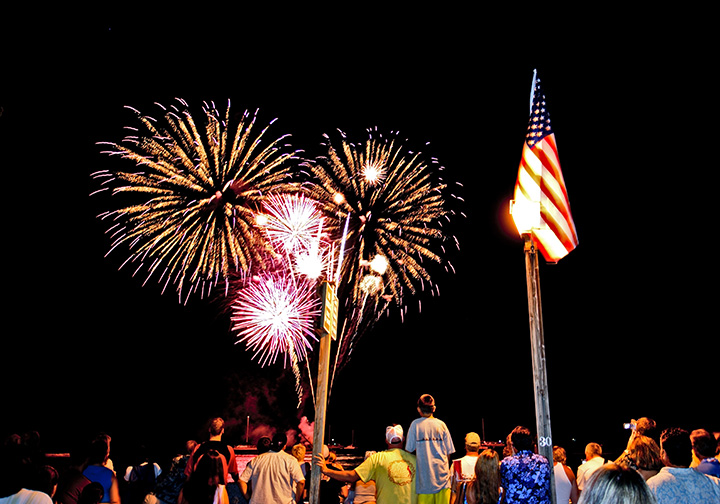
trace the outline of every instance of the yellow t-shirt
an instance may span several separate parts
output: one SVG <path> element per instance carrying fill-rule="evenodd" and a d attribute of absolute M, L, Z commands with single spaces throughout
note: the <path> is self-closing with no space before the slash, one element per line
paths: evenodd
<path fill-rule="evenodd" d="M 416 456 L 399 448 L 395 448 L 373 454 L 358 466 L 355 470 L 364 483 L 370 480 L 375 481 L 377 494 L 377 504 L 409 503 L 417 504 L 417 495 L 415 490 Z"/>

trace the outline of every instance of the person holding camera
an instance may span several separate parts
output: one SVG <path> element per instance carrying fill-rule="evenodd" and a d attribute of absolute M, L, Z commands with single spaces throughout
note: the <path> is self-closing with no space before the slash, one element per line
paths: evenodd
<path fill-rule="evenodd" d="M 629 423 L 624 424 L 624 428 L 631 430 L 630 437 L 628 441 L 628 449 L 636 437 L 644 436 L 653 437 L 651 435 L 656 427 L 656 421 L 646 417 L 642 417 L 637 420 L 634 419 Z"/>

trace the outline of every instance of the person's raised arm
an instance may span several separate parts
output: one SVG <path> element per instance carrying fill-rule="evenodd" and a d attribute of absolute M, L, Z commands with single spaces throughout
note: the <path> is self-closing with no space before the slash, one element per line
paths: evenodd
<path fill-rule="evenodd" d="M 315 458 L 315 463 L 321 470 L 322 474 L 326 475 L 336 480 L 344 482 L 353 483 L 359 481 L 360 477 L 355 470 L 342 470 L 340 471 L 327 468 L 325 461 L 319 454 Z"/>

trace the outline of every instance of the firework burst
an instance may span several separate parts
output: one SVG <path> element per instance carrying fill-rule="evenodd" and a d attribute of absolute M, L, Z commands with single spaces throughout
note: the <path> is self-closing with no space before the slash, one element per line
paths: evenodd
<path fill-rule="evenodd" d="M 275 194 L 268 196 L 263 203 L 266 218 L 264 228 L 271 243 L 276 251 L 283 251 L 291 255 L 302 253 L 316 246 L 322 230 L 322 215 L 314 201 L 301 194 Z"/>
<path fill-rule="evenodd" d="M 172 107 L 161 107 L 163 114 L 161 122 L 134 110 L 140 125 L 119 144 L 110 142 L 107 154 L 132 161 L 137 166 L 134 171 L 100 171 L 93 176 L 102 182 L 103 189 L 126 198 L 119 209 L 103 213 L 99 217 L 115 222 L 109 231 L 112 235 L 112 249 L 125 244 L 130 254 L 124 265 L 132 263 L 136 272 L 143 269 L 147 271 L 147 280 L 154 276 L 165 287 L 173 283 L 181 300 L 184 292 L 208 291 L 235 271 L 244 270 L 252 264 L 262 265 L 270 248 L 256 224 L 256 216 L 264 199 L 273 192 L 287 190 L 289 163 L 296 155 L 285 143 L 287 136 L 267 140 L 269 125 L 256 132 L 256 114 L 246 112 L 238 119 L 231 114 L 229 102 L 224 115 L 213 105 L 203 104 L 202 124 L 197 124 L 185 102 L 180 100 Z"/>
<path fill-rule="evenodd" d="M 362 329 L 361 324 L 371 325 L 392 301 L 403 308 L 406 294 L 414 294 L 433 282 L 425 263 L 444 263 L 442 243 L 445 239 L 441 223 L 452 213 L 446 208 L 444 193 L 447 187 L 437 173 L 443 168 L 433 158 L 428 164 L 421 154 L 404 149 L 396 134 L 385 137 L 371 130 L 368 139 L 362 143 L 351 143 L 343 132 L 339 142 L 334 143 L 325 135 L 328 154 L 307 165 L 316 182 L 309 190 L 311 197 L 317 200 L 330 218 L 329 226 L 337 233 L 347 219 L 348 224 L 345 247 L 347 251 L 340 274 L 339 287 L 345 306 L 346 329 L 350 338 L 344 344 L 346 348 L 339 352 L 340 360 Z"/>
<path fill-rule="evenodd" d="M 302 380 L 299 363 L 307 358 L 307 351 L 312 348 L 310 341 L 315 338 L 315 319 L 319 313 L 320 300 L 316 291 L 316 280 L 326 273 L 328 265 L 327 256 L 331 248 L 322 232 L 323 217 L 313 201 L 300 194 L 273 194 L 263 201 L 262 228 L 273 249 L 272 261 L 268 261 L 265 271 L 254 277 L 252 281 L 247 281 L 248 275 L 243 275 L 231 282 L 233 294 L 229 310 L 239 342 L 245 342 L 263 366 L 276 361 L 280 353 L 284 354 L 284 365 L 291 367 L 295 376 L 299 404 L 302 399 Z"/>
<path fill-rule="evenodd" d="M 315 291 L 314 283 L 293 278 L 289 274 L 276 273 L 261 275 L 252 279 L 245 288 L 239 290 L 234 300 L 232 311 L 233 331 L 237 334 L 238 343 L 245 342 L 250 350 L 254 351 L 253 358 L 259 357 L 261 366 L 275 362 L 279 354 L 284 354 L 287 363 L 287 357 L 295 369 L 297 360 L 303 361 L 311 347 L 310 341 L 316 339 L 314 331 L 315 318 L 319 315 L 319 301 Z"/>

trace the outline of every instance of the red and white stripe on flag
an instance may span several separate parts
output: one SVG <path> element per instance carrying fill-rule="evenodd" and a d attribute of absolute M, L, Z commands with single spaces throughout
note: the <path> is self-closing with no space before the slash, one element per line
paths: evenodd
<path fill-rule="evenodd" d="M 578 240 L 575 225 L 572 217 L 567 193 L 558 157 L 556 141 L 550 123 L 549 115 L 545 107 L 545 98 L 541 91 L 539 79 L 535 79 L 531 105 L 531 116 L 515 188 L 513 206 L 513 218 L 521 234 L 531 232 L 538 248 L 547 262 L 556 263 L 578 245 Z"/>

